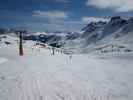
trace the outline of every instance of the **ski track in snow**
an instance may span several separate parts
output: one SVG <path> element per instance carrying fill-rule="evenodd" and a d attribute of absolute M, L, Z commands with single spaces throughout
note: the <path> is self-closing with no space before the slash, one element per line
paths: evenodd
<path fill-rule="evenodd" d="M 8 59 L 2 57 L 1 59 L 0 57 L 0 64 L 4 63 L 8 61 Z"/>
<path fill-rule="evenodd" d="M 20 57 L 16 56 L 16 58 L 12 59 L 8 59 L 8 63 L 7 60 L 3 58 L 1 58 L 0 68 L 2 72 L 0 72 L 0 100 L 132 100 L 133 96 L 133 77 L 132 79 L 133 74 L 132 61 L 130 60 L 119 59 L 109 60 L 94 58 L 89 55 L 73 55 L 72 59 L 70 60 L 68 56 L 63 54 L 56 54 L 55 56 L 51 56 L 49 50 L 42 49 L 33 51 L 26 49 L 28 53 L 24 57 Z M 14 55 L 10 54 L 10 58 Z"/>

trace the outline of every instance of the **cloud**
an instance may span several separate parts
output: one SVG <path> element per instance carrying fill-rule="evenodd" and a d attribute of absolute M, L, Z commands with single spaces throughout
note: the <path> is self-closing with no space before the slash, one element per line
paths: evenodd
<path fill-rule="evenodd" d="M 82 20 L 83 24 L 84 23 L 97 22 L 102 21 L 106 22 L 110 20 L 106 18 L 94 17 L 83 17 Z"/>
<path fill-rule="evenodd" d="M 33 16 L 38 17 L 46 18 L 51 19 L 64 19 L 68 18 L 68 14 L 66 12 L 60 11 L 43 11 L 37 10 L 39 11 L 33 11 Z"/>
<path fill-rule="evenodd" d="M 81 21 L 82 20 L 78 21 L 72 20 L 70 16 L 68 15 L 71 15 L 71 12 L 67 12 L 59 11 L 55 10 L 57 11 L 43 11 L 37 10 L 39 11 L 33 11 L 33 15 L 35 18 L 36 19 L 37 17 L 37 20 L 41 20 L 40 24 L 39 22 L 35 23 L 36 27 L 38 27 L 42 29 L 42 30 L 46 29 L 45 30 L 53 31 L 57 30 L 58 32 L 58 30 L 65 31 L 78 31 L 82 28 L 83 24 Z M 44 19 L 42 22 L 42 18 Z"/>
<path fill-rule="evenodd" d="M 81 23 L 77 21 L 71 21 L 69 18 L 69 12 L 59 11 L 55 10 L 57 11 L 33 11 L 33 15 L 35 18 L 36 16 L 38 20 L 39 17 L 39 20 L 43 20 L 40 18 L 46 19 L 44 20 L 45 22 L 42 21 L 41 24 L 43 25 L 39 25 L 39 27 L 43 27 L 47 30 L 53 30 L 51 31 L 56 30 L 63 30 L 61 31 L 65 30 L 65 31 L 67 30 L 71 31 L 78 30 Z"/>
<path fill-rule="evenodd" d="M 101 9 L 111 9 L 115 11 L 116 12 L 126 12 L 133 11 L 133 1 L 131 0 L 88 0 L 87 3 L 88 6 L 91 5 Z"/>

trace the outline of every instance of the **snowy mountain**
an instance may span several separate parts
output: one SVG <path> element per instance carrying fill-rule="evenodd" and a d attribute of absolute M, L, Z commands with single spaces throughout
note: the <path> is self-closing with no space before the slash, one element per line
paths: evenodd
<path fill-rule="evenodd" d="M 95 23 L 93 22 L 87 25 L 88 26 L 83 29 L 84 31 L 83 36 L 81 37 L 86 38 L 88 44 L 94 42 L 96 42 L 103 39 L 108 36 L 112 34 L 114 34 L 114 38 L 118 38 L 127 34 L 130 32 L 132 32 L 133 30 L 132 28 L 133 26 L 132 18 L 128 19 L 129 20 L 123 19 L 120 17 L 112 17 L 109 22 L 97 22 Z"/>
<path fill-rule="evenodd" d="M 45 43 L 52 46 L 60 48 L 63 48 L 72 51 L 76 53 L 82 53 L 99 52 L 103 53 L 114 52 L 132 52 L 133 50 L 133 18 L 123 18 L 119 16 L 117 16 L 110 18 L 111 19 L 107 22 L 101 22 L 103 21 L 95 22 L 91 22 L 82 29 L 82 33 L 72 32 L 59 32 L 61 31 L 55 32 L 43 32 L 29 33 L 24 35 L 23 39 L 26 40 L 39 41 L 37 42 Z M 7 32 L 9 34 L 9 32 L 17 32 L 16 30 L 11 29 L 11 30 Z M 1 29 L 1 32 L 6 32 L 4 29 Z M 121 48 L 122 47 L 124 48 Z M 11 35 L 11 33 L 10 34 Z"/>
<path fill-rule="evenodd" d="M 26 40 L 30 40 L 37 41 L 44 43 L 48 43 L 47 44 L 57 47 L 60 47 L 64 45 L 66 42 L 66 41 L 71 40 L 73 40 L 79 37 L 80 36 L 79 33 L 74 32 L 70 32 L 64 33 L 66 32 L 61 32 L 57 33 L 59 32 L 53 33 L 55 32 L 51 33 L 44 33 L 46 32 L 40 33 L 38 35 L 38 31 L 37 33 L 33 33 L 27 36 L 28 35 L 24 36 L 25 41 Z"/>
<path fill-rule="evenodd" d="M 124 51 L 129 52 L 133 51 L 133 32 L 133 18 L 123 18 L 119 16 L 115 16 L 117 17 L 113 17 L 107 22 L 101 22 L 103 21 L 97 22 L 92 22 L 87 25 L 87 26 L 82 29 L 83 33 L 82 32 L 81 36 L 76 39 L 69 42 L 67 42 L 66 48 L 75 48 L 76 52 L 85 53 L 98 51 L 103 52 L 103 51 L 108 52 Z M 110 48 L 110 50 L 107 49 Z M 123 48 L 120 47 L 122 46 Z M 116 49 L 117 47 L 117 51 Z M 126 49 L 123 49 L 124 48 Z"/>

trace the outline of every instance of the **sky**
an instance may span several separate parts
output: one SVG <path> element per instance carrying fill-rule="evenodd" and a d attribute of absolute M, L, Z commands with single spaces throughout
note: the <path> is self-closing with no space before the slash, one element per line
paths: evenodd
<path fill-rule="evenodd" d="M 23 28 L 29 31 L 34 32 L 53 31 L 79 31 L 87 24 L 92 21 L 108 21 L 109 17 L 116 16 L 133 16 L 133 4 L 132 0 L 0 0 L 0 27 L 3 28 Z"/>

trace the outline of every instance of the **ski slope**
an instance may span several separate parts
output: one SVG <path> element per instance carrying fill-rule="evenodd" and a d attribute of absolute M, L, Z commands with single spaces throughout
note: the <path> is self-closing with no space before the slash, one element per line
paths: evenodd
<path fill-rule="evenodd" d="M 25 55 L 22 57 L 18 56 L 18 48 L 17 43 L 17 39 L 13 39 L 9 37 L 7 40 L 13 44 L 7 45 L 0 41 L 0 100 L 132 100 L 133 96 L 133 64 L 132 59 L 125 58 L 121 59 L 121 57 L 117 58 L 111 57 L 105 59 L 104 57 L 95 56 L 91 54 L 76 54 L 71 57 L 62 53 L 58 52 L 57 51 L 55 55 L 51 55 L 51 51 L 45 48 L 41 48 L 38 46 L 34 46 L 34 42 L 30 41 L 26 41 L 24 45 L 24 51 Z"/>

